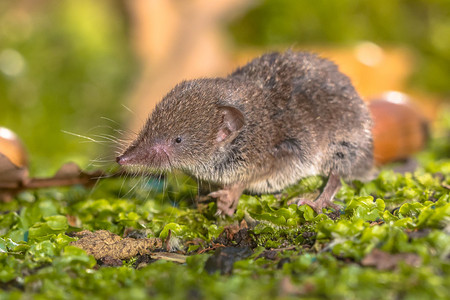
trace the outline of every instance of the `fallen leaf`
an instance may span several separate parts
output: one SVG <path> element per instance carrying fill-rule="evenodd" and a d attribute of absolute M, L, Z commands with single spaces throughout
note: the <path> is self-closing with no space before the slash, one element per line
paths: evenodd
<path fill-rule="evenodd" d="M 104 266 L 118 267 L 123 265 L 123 264 L 122 260 L 113 258 L 109 256 L 107 256 L 100 258 L 98 261 L 99 265 Z"/>
<path fill-rule="evenodd" d="M 149 254 L 145 254 L 143 255 L 138 255 L 134 264 L 134 266 L 136 269 L 140 269 L 143 268 L 149 264 L 154 262 L 158 260 L 152 258 Z"/>
<path fill-rule="evenodd" d="M 234 262 L 248 257 L 252 254 L 251 248 L 247 247 L 227 247 L 223 248 L 218 248 L 212 256 L 208 258 L 205 264 L 205 269 L 210 275 L 219 270 L 222 275 L 227 274 L 231 274 L 233 267 Z"/>
<path fill-rule="evenodd" d="M 309 295 L 315 291 L 316 291 L 316 286 L 311 282 L 306 281 L 306 282 L 299 286 L 296 286 L 288 276 L 284 276 L 281 280 L 279 284 L 280 295 L 283 297 L 292 296 L 300 296 Z"/>
<path fill-rule="evenodd" d="M 274 260 L 278 259 L 279 251 L 271 250 L 265 250 L 259 255 L 258 255 L 257 259 L 260 258 L 264 258 L 270 260 Z"/>
<path fill-rule="evenodd" d="M 431 229 L 427 228 L 424 229 L 412 231 L 406 231 L 406 233 L 410 239 L 414 239 L 421 238 L 425 237 L 429 235 L 431 231 Z"/>
<path fill-rule="evenodd" d="M 77 216 L 71 215 L 66 215 L 67 221 L 70 226 L 75 227 L 81 227 L 81 222 Z"/>
<path fill-rule="evenodd" d="M 244 219 L 239 225 L 235 224 L 228 226 L 226 226 L 222 232 L 214 242 L 220 244 L 227 246 L 233 246 L 256 248 L 256 243 L 252 237 L 249 233 L 249 229 L 246 221 Z"/>
<path fill-rule="evenodd" d="M 383 251 L 379 249 L 373 249 L 372 252 L 365 256 L 361 263 L 364 266 L 373 266 L 380 270 L 390 270 L 394 269 L 398 266 L 399 262 L 403 262 L 409 265 L 417 267 L 421 265 L 421 257 L 416 254 L 412 253 L 405 253 L 391 254 L 387 252 Z"/>

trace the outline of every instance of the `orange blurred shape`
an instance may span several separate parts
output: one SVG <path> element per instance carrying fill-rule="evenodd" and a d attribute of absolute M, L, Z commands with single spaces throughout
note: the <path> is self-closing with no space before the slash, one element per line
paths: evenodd
<path fill-rule="evenodd" d="M 414 57 L 411 52 L 407 48 L 397 47 L 381 47 L 374 43 L 367 41 L 362 41 L 351 47 L 324 49 L 318 52 L 322 56 L 330 59 L 338 65 L 340 70 L 351 78 L 353 84 L 360 95 L 364 97 L 372 95 L 376 95 L 384 91 L 395 90 L 403 90 L 405 86 L 407 78 L 411 73 L 414 63 Z"/>
<path fill-rule="evenodd" d="M 375 162 L 378 166 L 387 163 L 406 159 L 416 152 L 424 148 L 429 135 L 428 122 L 422 114 L 411 104 L 406 95 L 398 92 L 386 92 L 380 96 L 370 100 L 369 106 L 374 122 L 373 132 L 374 144 L 374 152 Z"/>
<path fill-rule="evenodd" d="M 0 127 L 0 155 L 2 155 L 9 159 L 16 167 L 21 168 L 27 167 L 28 163 L 27 153 L 23 144 L 16 134 L 10 130 L 4 127 Z"/>
<path fill-rule="evenodd" d="M 321 57 L 329 59 L 338 65 L 340 71 L 349 76 L 358 93 L 363 97 L 375 95 L 379 94 L 384 91 L 395 90 L 404 90 L 407 80 L 414 66 L 415 58 L 412 51 L 407 48 L 401 47 L 382 47 L 370 41 L 361 41 L 352 46 L 340 47 L 333 47 L 307 46 L 297 47 L 293 50 L 300 51 L 310 51 L 317 54 Z M 235 57 L 236 62 L 234 66 L 245 64 L 253 58 L 269 51 L 268 49 L 248 49 L 238 53 Z M 282 51 L 286 49 L 280 48 L 271 49 L 277 51 Z"/>

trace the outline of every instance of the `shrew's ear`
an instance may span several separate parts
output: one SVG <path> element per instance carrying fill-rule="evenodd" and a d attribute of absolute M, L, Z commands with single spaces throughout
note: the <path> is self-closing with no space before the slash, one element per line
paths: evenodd
<path fill-rule="evenodd" d="M 236 108 L 229 106 L 219 106 L 219 112 L 221 115 L 221 119 L 218 132 L 217 131 L 216 142 L 219 143 L 230 142 L 236 137 L 241 129 L 245 125 L 245 120 L 244 116 L 240 110 Z"/>

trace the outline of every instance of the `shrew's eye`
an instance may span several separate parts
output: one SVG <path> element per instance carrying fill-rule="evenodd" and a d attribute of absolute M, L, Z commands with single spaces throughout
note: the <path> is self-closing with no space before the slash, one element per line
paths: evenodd
<path fill-rule="evenodd" d="M 175 140 L 176 143 L 181 143 L 182 142 L 182 138 L 181 137 L 177 137 Z"/>

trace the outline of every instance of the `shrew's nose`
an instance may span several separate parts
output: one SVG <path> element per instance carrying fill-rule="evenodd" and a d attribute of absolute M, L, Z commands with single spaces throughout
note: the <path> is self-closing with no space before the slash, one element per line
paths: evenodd
<path fill-rule="evenodd" d="M 116 162 L 120 165 L 126 165 L 129 160 L 129 158 L 128 157 L 124 155 L 119 155 L 121 156 L 116 157 Z"/>

